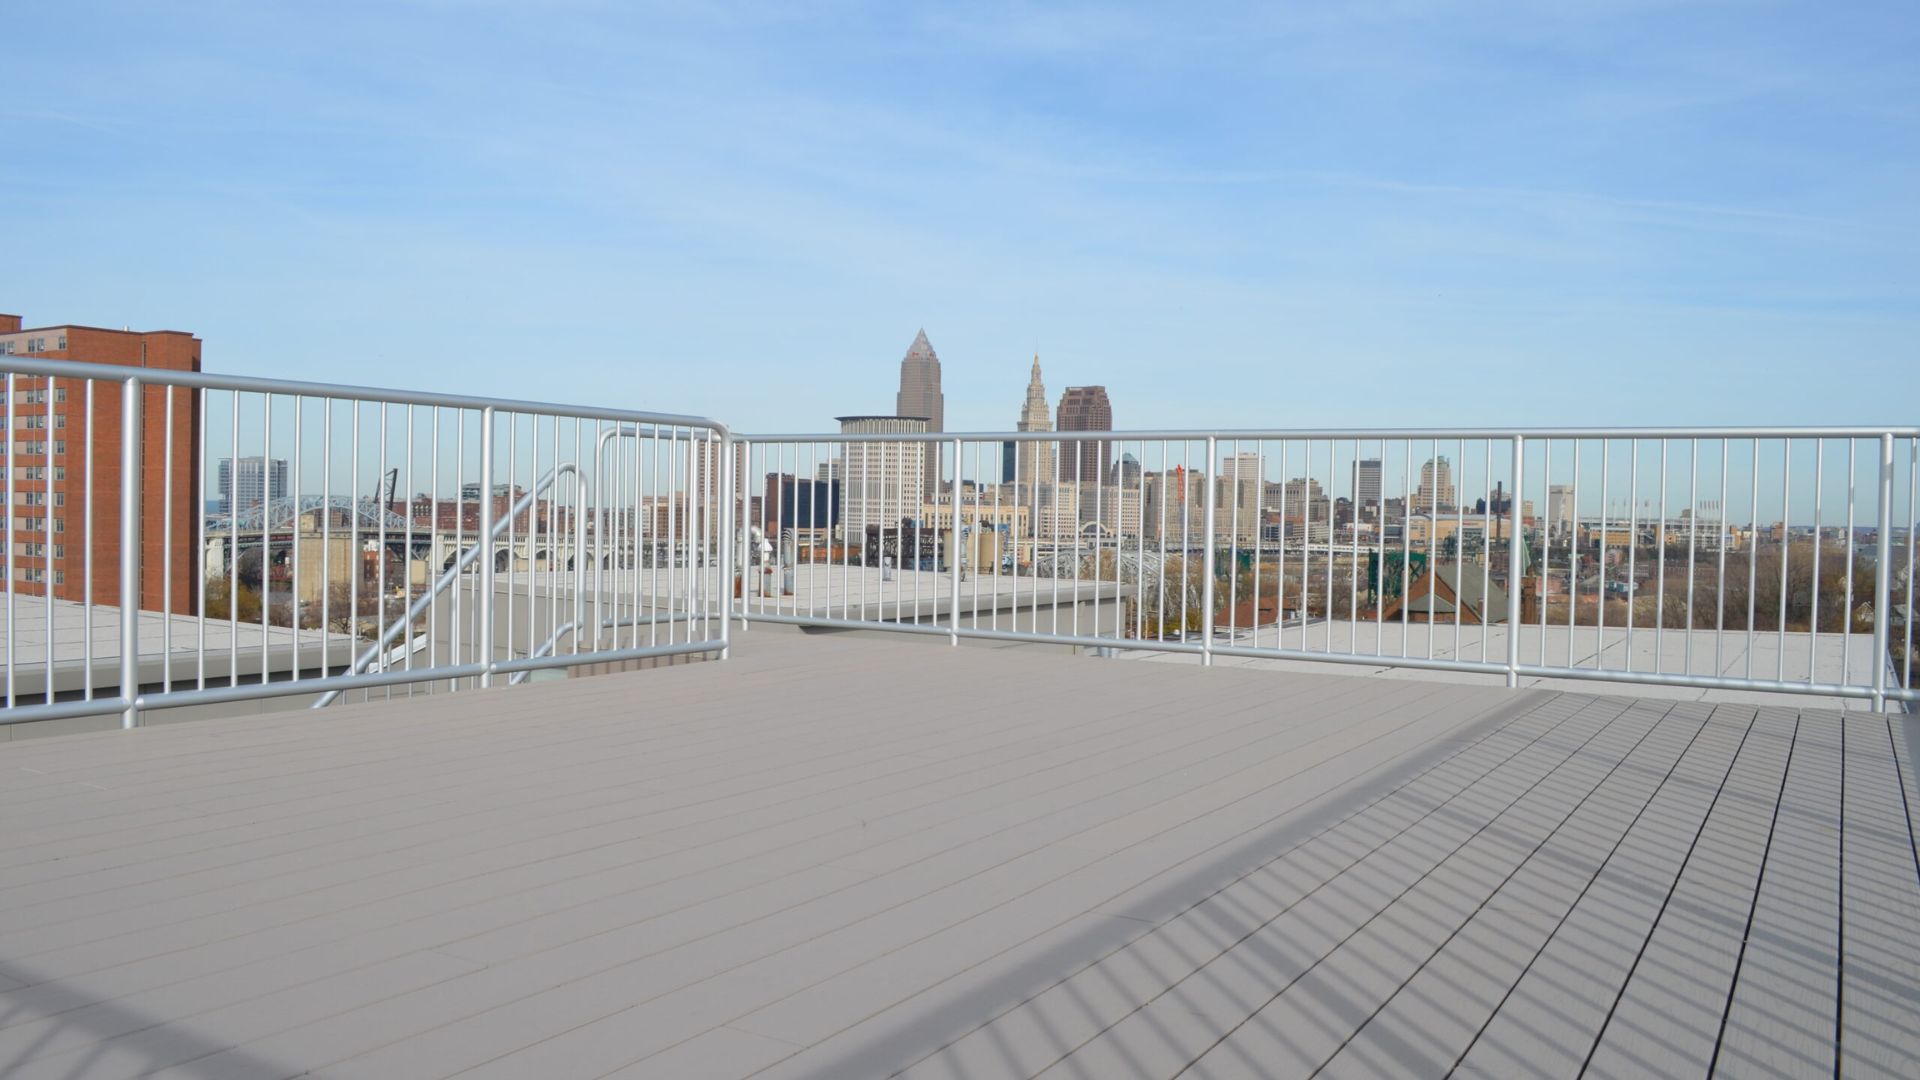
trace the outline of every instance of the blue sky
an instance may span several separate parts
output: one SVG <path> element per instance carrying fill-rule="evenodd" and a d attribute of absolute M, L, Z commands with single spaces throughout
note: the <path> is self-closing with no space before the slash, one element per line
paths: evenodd
<path fill-rule="evenodd" d="M 1911 4 L 1411 2 L 1120 6 L 491 3 L 24 5 L 9 13 L 0 217 L 10 252 L 0 306 L 29 320 L 191 329 L 204 337 L 209 369 L 710 413 L 746 430 L 825 430 L 836 413 L 890 410 L 899 357 L 923 325 L 944 360 L 949 428 L 1004 429 L 1015 420 L 1036 346 L 1054 398 L 1068 383 L 1106 383 L 1121 428 L 1465 424 L 1914 423 L 1920 368 L 1920 17 Z"/>

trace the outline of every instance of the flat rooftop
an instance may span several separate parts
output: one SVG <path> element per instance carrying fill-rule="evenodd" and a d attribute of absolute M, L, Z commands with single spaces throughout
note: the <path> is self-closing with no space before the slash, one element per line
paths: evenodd
<path fill-rule="evenodd" d="M 501 690 L 0 744 L 0 1073 L 10 1077 L 812 1077 L 1510 1076 L 1907 1075 L 1920 1052 L 1920 886 L 1911 719 L 1862 713 L 1113 660 L 839 635 L 744 633 L 732 659 Z"/>
<path fill-rule="evenodd" d="M 1731 631 L 1609 627 L 1525 624 L 1519 632 L 1519 658 L 1522 665 L 1714 676 L 1866 686 L 1873 682 L 1875 659 L 1870 635 L 1864 633 Z M 1351 670 L 1379 677 L 1503 686 L 1505 676 L 1394 667 L 1367 654 L 1450 660 L 1505 662 L 1508 629 L 1500 623 L 1484 627 L 1360 620 L 1314 618 L 1305 623 L 1218 631 L 1217 644 L 1305 650 L 1337 657 L 1360 654 Z M 1867 699 L 1817 695 L 1791 696 L 1766 691 L 1643 684 L 1628 686 L 1590 680 L 1525 675 L 1521 685 L 1591 693 L 1631 693 L 1637 696 L 1763 705 L 1783 703 L 1831 709 L 1871 710 Z M 1214 664 L 1274 670 L 1327 671 L 1326 662 L 1217 656 Z M 1123 655 L 1162 662 L 1195 663 L 1191 655 L 1136 651 Z M 1900 685 L 1891 665 L 1882 657 L 1890 687 Z"/>
<path fill-rule="evenodd" d="M 198 676 L 201 642 L 204 634 L 206 678 L 218 685 L 236 671 L 243 677 L 259 675 L 263 668 L 273 673 L 349 663 L 364 645 L 346 634 L 273 625 L 262 627 L 258 620 L 230 622 L 224 617 L 199 620 L 196 616 L 141 610 L 137 621 L 138 653 L 143 683 L 192 681 Z M 120 651 L 120 607 L 94 604 L 90 616 L 86 605 L 69 600 L 17 596 L 10 618 L 0 620 L 0 657 L 13 662 L 16 681 L 12 690 L 23 705 L 43 702 L 50 655 L 56 694 L 76 692 L 90 685 L 106 694 L 118 693 Z M 6 672 L 0 669 L 0 688 L 6 687 Z M 0 741 L 7 737 L 4 725 L 0 725 Z"/>

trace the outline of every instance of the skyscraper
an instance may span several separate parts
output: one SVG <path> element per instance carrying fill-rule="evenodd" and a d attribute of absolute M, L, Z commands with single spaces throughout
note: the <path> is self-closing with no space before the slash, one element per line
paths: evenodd
<path fill-rule="evenodd" d="M 1263 481 L 1264 464 L 1262 456 L 1255 451 L 1226 455 L 1216 479 L 1215 528 L 1223 536 L 1231 536 L 1241 541 L 1250 541 L 1257 537 Z"/>
<path fill-rule="evenodd" d="M 1018 432 L 1050 432 L 1054 429 L 1049 413 L 1038 353 L 1034 357 L 1025 401 L 1016 428 Z M 1020 441 L 1018 445 L 1017 471 L 1019 481 L 1024 484 L 1053 483 L 1055 470 L 1052 444 L 1048 441 Z"/>
<path fill-rule="evenodd" d="M 1453 509 L 1455 502 L 1455 492 L 1449 460 L 1444 455 L 1427 460 L 1422 466 L 1415 508 L 1415 512 L 1436 513 L 1444 509 Z"/>
<path fill-rule="evenodd" d="M 923 329 L 918 334 L 901 362 L 899 388 L 896 399 L 896 415 L 903 417 L 925 417 L 927 422 L 926 432 L 944 432 L 944 398 L 942 388 L 940 362 Z M 936 452 L 925 453 L 923 490 L 930 496 L 939 492 L 941 455 Z"/>
<path fill-rule="evenodd" d="M 869 524 L 895 530 L 903 520 L 918 520 L 923 516 L 925 491 L 921 487 L 928 444 L 922 441 L 851 442 L 842 448 L 841 518 L 849 537 L 860 539 Z M 926 419 L 919 417 L 872 416 L 844 416 L 838 418 L 843 434 L 911 435 L 926 432 Z"/>
<path fill-rule="evenodd" d="M 258 509 L 267 501 L 269 490 L 274 499 L 288 498 L 294 494 L 289 490 L 287 463 L 285 459 L 254 456 L 237 459 L 222 458 L 218 467 L 218 489 L 223 513 L 236 513 Z"/>
<path fill-rule="evenodd" d="M 1065 389 L 1056 414 L 1058 430 L 1062 432 L 1097 431 L 1113 431 L 1113 420 L 1110 402 L 1104 386 L 1075 386 Z M 1062 442 L 1060 448 L 1065 460 L 1061 471 L 1066 481 L 1107 483 L 1111 456 L 1111 443 L 1104 441 Z"/>
<path fill-rule="evenodd" d="M 1355 475 L 1353 488 L 1357 505 L 1356 510 L 1360 517 L 1370 520 L 1377 518 L 1381 512 L 1382 486 L 1382 459 L 1359 459 L 1355 464 Z"/>

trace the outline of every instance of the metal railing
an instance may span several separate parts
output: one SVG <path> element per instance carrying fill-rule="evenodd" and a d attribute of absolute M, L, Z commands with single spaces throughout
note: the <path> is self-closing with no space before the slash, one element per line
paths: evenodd
<path fill-rule="evenodd" d="M 1886 703 L 1915 701 L 1912 610 L 1918 428 L 1316 430 L 735 435 L 741 475 L 759 479 L 745 492 L 737 546 L 747 567 L 736 613 L 743 620 L 1074 645 L 1120 654 L 1161 653 L 1466 672 L 1518 681 L 1537 677 L 1785 693 Z"/>
<path fill-rule="evenodd" d="M 1920 428 L 1500 429 L 949 433 L 737 436 L 708 418 L 11 357 L 3 357 L 6 723 L 112 713 L 133 727 L 144 711 L 303 695 L 322 707 L 344 695 L 453 692 L 545 669 L 693 654 L 726 655 L 732 619 L 1074 646 L 1116 654 L 1301 661 L 1537 678 L 1747 690 L 1891 703 L 1916 701 L 1913 608 Z"/>
<path fill-rule="evenodd" d="M 317 708 L 344 695 L 450 692 L 544 669 L 700 653 L 724 655 L 729 634 L 723 590 L 731 553 L 732 478 L 724 424 L 691 416 L 3 356 L 5 446 L 5 724 L 114 713 L 129 728 L 147 711 L 309 695 Z M 590 588 L 596 612 L 612 611 L 594 634 L 578 633 Z M 646 431 L 605 454 L 608 433 Z"/>

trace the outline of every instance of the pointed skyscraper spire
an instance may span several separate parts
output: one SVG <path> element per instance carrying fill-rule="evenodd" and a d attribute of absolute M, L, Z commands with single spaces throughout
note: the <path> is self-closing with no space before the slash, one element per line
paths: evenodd
<path fill-rule="evenodd" d="M 923 328 L 917 334 L 901 362 L 899 388 L 896 399 L 896 415 L 906 417 L 924 417 L 928 422 L 928 432 L 944 431 L 944 396 L 942 391 L 940 362 Z M 927 454 L 924 491 L 931 496 L 940 490 L 940 458 L 938 454 Z"/>
<path fill-rule="evenodd" d="M 1033 361 L 1025 399 L 1016 430 L 1023 432 L 1045 432 L 1054 430 L 1042 376 L 1039 357 L 1036 351 Z M 1051 483 L 1054 478 L 1052 443 L 1043 441 L 1023 441 L 1017 444 L 1019 448 L 1017 469 L 1020 484 Z"/>

